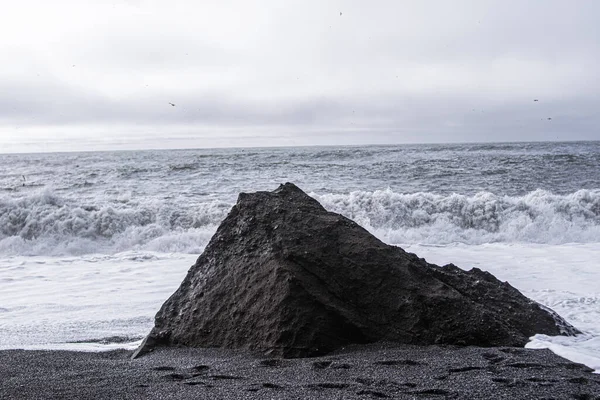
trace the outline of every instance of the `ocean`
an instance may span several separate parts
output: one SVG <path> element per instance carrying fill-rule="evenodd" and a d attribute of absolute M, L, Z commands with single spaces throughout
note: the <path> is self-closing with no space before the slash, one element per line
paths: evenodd
<path fill-rule="evenodd" d="M 241 192 L 272 190 L 283 182 L 293 182 L 332 211 L 338 212 L 356 221 L 386 243 L 398 245 L 438 265 L 453 263 L 466 270 L 476 267 L 486 270 L 544 305 L 552 308 L 584 333 L 576 337 L 533 336 L 527 348 L 547 348 L 564 357 L 600 370 L 600 142 L 448 144 L 342 147 L 254 148 L 28 154 L 0 154 L 0 349 L 60 349 L 95 351 L 135 347 L 152 327 L 154 315 L 179 284 Z"/>

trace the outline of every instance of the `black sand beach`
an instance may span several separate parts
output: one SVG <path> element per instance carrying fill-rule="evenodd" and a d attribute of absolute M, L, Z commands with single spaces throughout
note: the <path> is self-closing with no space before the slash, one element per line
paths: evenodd
<path fill-rule="evenodd" d="M 295 359 L 278 359 L 244 351 L 176 348 L 159 349 L 132 361 L 128 351 L 93 353 L 58 351 L 33 351 L 13 350 L 0 352 L 0 399 L 379 399 L 568 399 L 585 400 L 600 399 L 600 377 L 585 366 L 567 361 L 549 351 L 507 347 L 493 348 L 434 346 L 423 347 L 389 344 L 352 346 L 322 357 Z"/>

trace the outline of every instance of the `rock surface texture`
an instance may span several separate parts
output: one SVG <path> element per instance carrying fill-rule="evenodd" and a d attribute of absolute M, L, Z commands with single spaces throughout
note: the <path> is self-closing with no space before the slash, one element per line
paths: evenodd
<path fill-rule="evenodd" d="M 551 335 L 579 333 L 556 314 L 524 296 L 506 282 L 501 282 L 489 273 L 476 269 L 466 272 L 451 264 L 439 267 L 399 248 L 385 244 L 348 218 L 325 210 L 319 203 L 292 184 L 286 183 L 274 191 L 242 194 L 176 292 L 165 302 L 155 318 L 155 326 L 134 356 L 140 355 L 156 346 L 174 346 L 240 348 L 265 351 L 276 356 L 297 357 L 320 355 L 349 344 L 388 341 L 410 344 L 441 344 L 487 346 L 523 346 L 536 332 Z"/>

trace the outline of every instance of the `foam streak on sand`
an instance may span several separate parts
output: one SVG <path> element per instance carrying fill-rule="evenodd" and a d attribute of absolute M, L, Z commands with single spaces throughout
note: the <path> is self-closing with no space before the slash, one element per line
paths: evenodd
<path fill-rule="evenodd" d="M 154 314 L 162 302 L 177 286 L 196 257 L 185 254 L 172 254 L 128 252 L 111 256 L 101 255 L 92 255 L 84 257 L 16 257 L 0 260 L 0 280 L 2 287 L 0 294 L 0 349 L 22 348 L 27 349 L 53 349 L 91 351 L 110 350 L 116 348 L 135 348 L 137 341 L 146 335 L 152 325 Z"/>

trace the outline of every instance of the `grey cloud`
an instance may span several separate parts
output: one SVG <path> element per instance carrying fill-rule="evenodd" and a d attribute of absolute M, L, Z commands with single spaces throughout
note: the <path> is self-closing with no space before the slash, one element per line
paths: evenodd
<path fill-rule="evenodd" d="M 396 143 L 404 138 L 411 141 L 454 140 L 488 140 L 496 136 L 498 140 L 519 140 L 525 130 L 529 136 L 541 139 L 544 134 L 564 139 L 576 132 L 583 138 L 593 138 L 597 132 L 598 118 L 596 112 L 599 103 L 590 99 L 555 101 L 533 101 L 533 96 L 516 98 L 512 102 L 500 105 L 477 98 L 442 95 L 433 98 L 426 96 L 395 96 L 348 99 L 329 97 L 306 98 L 298 101 L 253 103 L 213 96 L 187 95 L 173 98 L 156 95 L 124 102 L 63 87 L 28 88 L 21 97 L 11 98 L 0 96 L 0 119 L 11 119 L 21 127 L 52 125 L 67 126 L 88 125 L 151 126 L 156 127 L 172 125 L 194 127 L 248 128 L 287 127 L 301 133 L 303 129 L 311 127 L 332 133 L 335 129 L 385 137 Z M 3 87 L 2 93 L 14 92 L 14 88 Z"/>
<path fill-rule="evenodd" d="M 236 143 L 301 144 L 438 141 L 599 139 L 600 50 L 596 32 L 600 3 L 582 0 L 575 4 L 558 1 L 423 1 L 415 2 L 378 1 L 368 5 L 362 1 L 277 3 L 265 1 L 262 8 L 231 1 L 231 8 L 185 3 L 190 12 L 172 11 L 169 7 L 157 8 L 145 2 L 133 5 L 135 19 L 130 21 L 106 8 L 98 18 L 112 23 L 91 25 L 87 30 L 82 21 L 71 35 L 62 34 L 42 45 L 36 44 L 42 33 L 35 31 L 35 40 L 26 38 L 18 51 L 0 39 L 0 49 L 7 48 L 0 60 L 7 67 L 0 71 L 0 143 L 15 143 L 16 131 L 25 143 L 28 129 L 43 132 L 44 127 L 78 129 L 80 140 L 92 140 L 93 132 L 145 129 L 158 137 L 166 132 L 197 132 L 217 138 L 224 132 L 253 132 L 239 135 Z M 182 133 L 181 142 L 192 134 Z"/>

